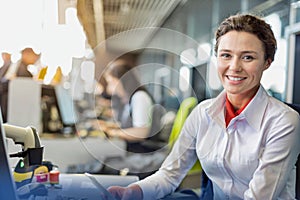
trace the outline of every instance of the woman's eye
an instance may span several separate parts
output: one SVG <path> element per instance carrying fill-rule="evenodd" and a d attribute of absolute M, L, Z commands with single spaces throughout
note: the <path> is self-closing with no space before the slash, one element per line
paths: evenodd
<path fill-rule="evenodd" d="M 252 61 L 254 59 L 253 56 L 245 56 L 244 55 L 243 60 L 248 61 Z"/>
<path fill-rule="evenodd" d="M 219 55 L 221 56 L 220 57 L 225 59 L 229 59 L 231 57 L 230 54 L 224 53 Z"/>

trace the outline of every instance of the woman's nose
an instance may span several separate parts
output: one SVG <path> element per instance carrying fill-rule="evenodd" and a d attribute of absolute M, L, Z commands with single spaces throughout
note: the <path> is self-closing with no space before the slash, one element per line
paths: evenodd
<path fill-rule="evenodd" d="M 238 72 L 242 70 L 242 68 L 241 63 L 239 59 L 235 57 L 233 57 L 229 63 L 229 69 L 233 71 L 238 71 Z"/>

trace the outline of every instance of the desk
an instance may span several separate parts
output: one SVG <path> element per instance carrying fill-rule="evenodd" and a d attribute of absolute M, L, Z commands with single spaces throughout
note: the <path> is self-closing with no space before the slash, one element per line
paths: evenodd
<path fill-rule="evenodd" d="M 107 198 L 101 198 L 110 195 L 106 189 L 110 186 L 114 185 L 123 186 L 127 186 L 132 183 L 138 181 L 138 176 L 123 176 L 101 175 L 89 175 L 89 177 L 83 174 L 60 174 L 59 180 L 59 184 L 53 185 L 48 184 L 32 183 L 25 185 L 21 187 L 17 190 L 20 196 L 20 200 L 22 199 L 26 200 L 31 199 L 39 200 L 70 199 L 74 200 L 77 199 L 93 200 L 97 199 L 102 200 Z M 94 177 L 91 180 L 90 176 Z M 39 188 L 38 190 L 33 188 Z"/>
<path fill-rule="evenodd" d="M 84 139 L 81 139 L 76 136 L 64 137 L 53 134 L 47 134 L 47 136 L 43 135 L 40 136 L 41 143 L 44 147 L 44 156 L 43 160 L 51 161 L 53 164 L 58 165 L 60 171 L 65 173 L 70 165 L 76 165 L 92 163 L 98 160 L 101 162 L 105 159 L 111 157 L 121 156 L 121 157 L 126 155 L 126 144 L 123 140 L 117 139 L 105 139 L 104 137 L 98 136 L 88 137 Z M 15 152 L 20 150 L 20 145 L 15 145 L 12 140 L 8 142 L 8 149 L 10 153 Z M 19 159 L 13 158 L 10 163 L 14 167 Z M 19 146 L 19 148 L 16 147 Z"/>
<path fill-rule="evenodd" d="M 139 179 L 137 176 L 133 175 L 122 176 L 116 175 L 93 175 L 100 184 L 106 189 L 111 186 L 120 186 L 125 187 L 139 180 Z M 85 181 L 90 182 L 90 178 L 89 180 L 84 174 L 60 174 L 60 178 L 59 176 L 60 182 L 62 184 L 66 184 L 66 182 L 71 182 L 69 181 L 76 182 L 81 182 L 81 183 Z"/>

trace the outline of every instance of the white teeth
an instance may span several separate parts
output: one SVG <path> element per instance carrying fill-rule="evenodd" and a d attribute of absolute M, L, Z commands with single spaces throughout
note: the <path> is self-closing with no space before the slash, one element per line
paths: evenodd
<path fill-rule="evenodd" d="M 229 76 L 228 75 L 228 79 L 234 81 L 239 81 L 245 79 L 243 78 L 235 77 Z"/>

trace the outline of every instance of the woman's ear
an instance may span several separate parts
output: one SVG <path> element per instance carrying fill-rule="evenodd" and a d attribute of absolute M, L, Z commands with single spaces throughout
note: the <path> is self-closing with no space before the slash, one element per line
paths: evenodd
<path fill-rule="evenodd" d="M 272 62 L 272 61 L 269 57 L 265 62 L 265 66 L 264 67 L 265 69 L 264 70 L 268 69 L 270 66 Z"/>

